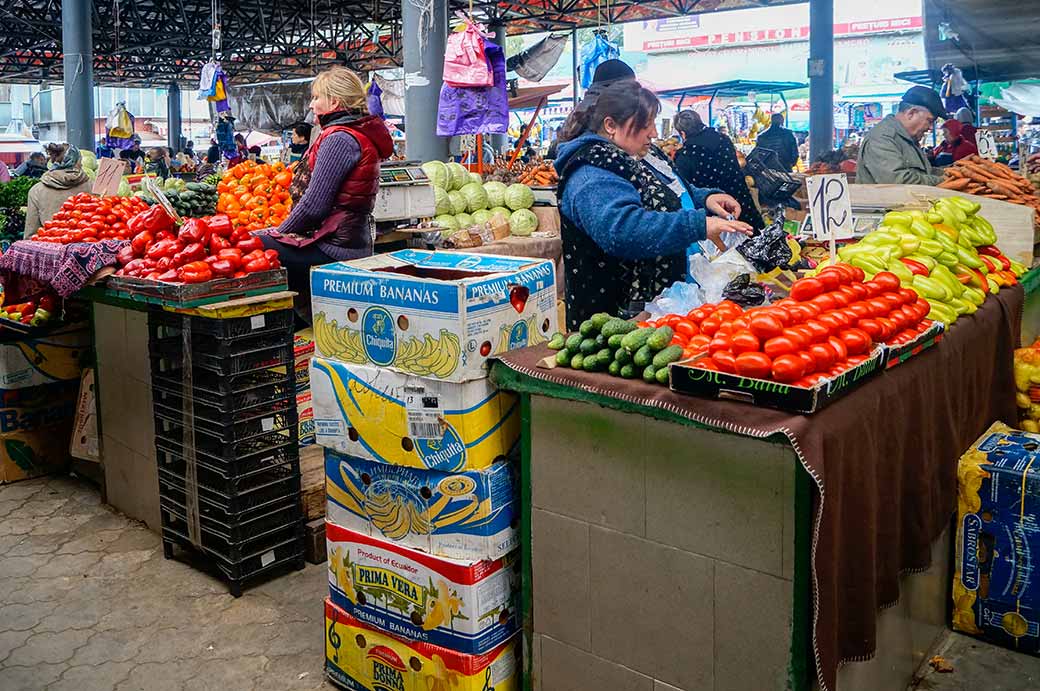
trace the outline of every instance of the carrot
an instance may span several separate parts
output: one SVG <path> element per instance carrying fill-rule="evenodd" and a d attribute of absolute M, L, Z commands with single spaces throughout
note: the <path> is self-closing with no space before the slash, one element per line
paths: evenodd
<path fill-rule="evenodd" d="M 971 180 L 967 178 L 956 178 L 948 179 L 939 184 L 938 187 L 951 190 L 964 190 L 971 184 Z"/>

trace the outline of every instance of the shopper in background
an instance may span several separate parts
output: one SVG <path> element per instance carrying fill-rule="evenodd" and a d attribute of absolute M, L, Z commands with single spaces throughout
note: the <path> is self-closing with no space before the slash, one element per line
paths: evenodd
<path fill-rule="evenodd" d="M 262 148 L 259 146 L 253 146 L 248 148 L 248 156 L 249 160 L 256 162 L 262 162 Z"/>
<path fill-rule="evenodd" d="M 141 139 L 138 135 L 134 135 L 132 139 L 131 148 L 122 150 L 119 155 L 121 159 L 129 161 L 132 171 L 139 172 L 144 163 L 145 157 L 145 153 L 141 149 Z"/>
<path fill-rule="evenodd" d="M 962 123 L 955 119 L 949 119 L 943 125 L 943 132 L 944 140 L 932 151 L 932 163 L 937 167 L 950 165 L 955 162 L 978 153 L 978 149 L 976 145 L 963 137 Z"/>
<path fill-rule="evenodd" d="M 309 145 L 312 129 L 312 125 L 302 122 L 293 126 L 289 145 L 283 153 L 283 162 L 290 165 L 300 161 Z"/>
<path fill-rule="evenodd" d="M 235 134 L 234 139 L 236 150 L 235 158 L 230 161 L 229 167 L 232 167 L 237 164 L 248 159 L 249 151 L 245 136 L 239 133 L 240 134 Z"/>
<path fill-rule="evenodd" d="M 40 178 L 47 170 L 47 157 L 41 152 L 34 152 L 24 161 L 15 168 L 14 173 L 15 176 L 26 176 L 36 178 Z"/>
<path fill-rule="evenodd" d="M 931 130 L 937 118 L 946 118 L 946 112 L 939 96 L 934 90 L 915 85 L 905 93 L 895 115 L 888 115 L 868 132 L 861 143 L 857 169 L 857 182 L 863 184 L 908 184 L 937 185 L 943 177 L 935 171 L 919 143 L 924 134 Z"/>
<path fill-rule="evenodd" d="M 197 156 L 194 147 L 194 140 L 188 139 L 185 144 L 182 153 L 186 156 L 193 162 L 197 161 Z"/>
<path fill-rule="evenodd" d="M 579 117 L 569 118 L 562 131 L 555 165 L 561 176 L 557 190 L 561 215 L 564 261 L 573 280 L 566 281 L 567 323 L 573 328 L 596 312 L 633 317 L 666 288 L 687 276 L 687 247 L 708 238 L 719 244 L 724 231 L 751 233 L 750 225 L 724 217 L 741 214 L 739 202 L 717 190 L 693 189 L 679 181 L 679 195 L 656 170 L 640 164 L 657 133 L 655 120 L 661 107 L 656 96 L 633 80 L 622 80 L 600 91 L 594 107 L 581 109 Z"/>
<path fill-rule="evenodd" d="M 977 147 L 977 129 L 974 123 L 974 115 L 970 109 L 966 107 L 961 107 L 954 115 L 954 119 L 958 121 L 962 124 L 961 131 L 961 135 L 964 139 Z"/>
<path fill-rule="evenodd" d="M 52 170 L 43 173 L 40 179 L 40 183 L 35 185 L 29 190 L 26 210 L 25 233 L 24 237 L 28 239 L 33 234 L 56 213 L 68 198 L 80 193 L 91 191 L 92 183 L 88 177 L 82 170 L 80 151 L 73 146 L 61 145 L 63 149 L 61 158 Z"/>
<path fill-rule="evenodd" d="M 338 65 L 318 74 L 313 83 L 310 106 L 322 128 L 293 171 L 292 192 L 293 204 L 290 214 L 277 229 L 260 233 L 264 246 L 276 250 L 288 275 L 289 288 L 298 293 L 296 310 L 310 322 L 310 268 L 315 265 L 370 256 L 374 247 L 374 224 L 371 215 L 379 185 L 379 164 L 393 153 L 393 142 L 382 119 L 368 113 L 366 87 L 356 73 Z"/>
<path fill-rule="evenodd" d="M 203 161 L 196 170 L 196 179 L 200 181 L 209 176 L 217 172 L 217 166 L 220 160 L 220 151 L 218 145 L 214 144 L 209 147 Z"/>
<path fill-rule="evenodd" d="M 170 167 L 168 163 L 166 149 L 162 147 L 154 147 L 148 150 L 144 165 L 144 173 L 151 175 L 155 175 L 164 180 L 170 178 Z"/>
<path fill-rule="evenodd" d="M 765 148 L 776 152 L 784 169 L 791 172 L 799 158 L 798 144 L 793 132 L 783 126 L 785 121 L 783 113 L 774 113 L 771 117 L 771 126 L 766 130 L 758 135 L 756 141 L 756 146 Z"/>
<path fill-rule="evenodd" d="M 717 188 L 730 195 L 739 203 L 741 209 L 739 220 L 758 230 L 763 229 L 765 225 L 751 195 L 737 157 L 735 146 L 731 140 L 714 129 L 705 125 L 699 114 L 690 109 L 677 114 L 674 124 L 682 139 L 682 146 L 676 153 L 674 159 L 675 167 L 683 181 L 692 188 Z"/>

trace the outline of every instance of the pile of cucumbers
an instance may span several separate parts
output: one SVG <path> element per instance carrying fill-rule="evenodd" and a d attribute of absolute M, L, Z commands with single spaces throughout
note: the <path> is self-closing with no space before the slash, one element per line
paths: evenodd
<path fill-rule="evenodd" d="M 669 364 L 680 359 L 683 353 L 682 346 L 672 345 L 673 331 L 669 326 L 639 328 L 636 323 L 602 313 L 597 313 L 581 324 L 578 332 L 568 335 L 555 333 L 548 344 L 549 348 L 557 351 L 556 365 L 591 372 L 606 372 L 613 376 L 629 379 L 641 378 L 648 383 L 668 385 Z"/>

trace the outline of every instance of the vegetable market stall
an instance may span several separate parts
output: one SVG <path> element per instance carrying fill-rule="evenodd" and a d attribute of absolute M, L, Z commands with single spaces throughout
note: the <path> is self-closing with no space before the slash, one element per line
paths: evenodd
<path fill-rule="evenodd" d="M 522 505 L 532 507 L 522 522 L 526 577 L 525 598 L 534 688 L 551 689 L 602 678 L 613 688 L 651 678 L 679 688 L 810 688 L 815 680 L 826 690 L 902 688 L 944 625 L 948 590 L 948 530 L 956 501 L 956 459 L 994 419 L 1015 420 L 1010 354 L 1018 342 L 1023 293 L 1018 287 L 1006 289 L 951 327 L 940 344 L 863 383 L 862 387 L 811 416 L 684 396 L 642 382 L 610 380 L 595 374 L 536 366 L 551 350 L 536 348 L 505 354 L 491 372 L 496 385 L 522 395 Z M 841 667 L 841 663 L 873 658 L 872 662 Z"/>

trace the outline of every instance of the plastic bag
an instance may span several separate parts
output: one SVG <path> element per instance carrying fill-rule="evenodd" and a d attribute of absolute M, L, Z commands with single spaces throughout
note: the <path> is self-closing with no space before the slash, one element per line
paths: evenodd
<path fill-rule="evenodd" d="M 108 117 L 106 123 L 106 131 L 109 136 L 114 138 L 127 139 L 133 136 L 134 132 L 134 125 L 131 117 L 124 105 L 121 101 L 115 105 Z"/>
<path fill-rule="evenodd" d="M 763 304 L 766 299 L 766 290 L 763 285 L 750 281 L 750 274 L 740 274 L 727 284 L 720 295 L 724 299 L 732 301 L 745 308 Z"/>
<path fill-rule="evenodd" d="M 705 303 L 701 288 L 693 283 L 677 282 L 665 290 L 652 302 L 647 304 L 645 308 L 653 320 L 669 314 L 685 314 Z"/>
<path fill-rule="evenodd" d="M 449 86 L 460 87 L 488 87 L 495 82 L 485 51 L 485 39 L 479 26 L 469 20 L 461 32 L 453 32 L 447 39 L 442 81 Z"/>
<path fill-rule="evenodd" d="M 438 136 L 452 136 L 464 134 L 483 134 L 506 133 L 509 122 L 508 93 L 506 89 L 505 62 L 504 52 L 501 47 L 490 41 L 485 41 L 485 50 L 492 67 L 494 75 L 494 86 L 480 88 L 465 88 L 442 85 L 438 108 L 437 131 Z"/>
<path fill-rule="evenodd" d="M 594 35 L 593 41 L 583 49 L 581 59 L 581 87 L 587 89 L 591 86 L 595 71 L 599 64 L 610 59 L 618 59 L 620 55 L 620 50 L 618 46 L 610 42 L 603 33 L 597 31 Z"/>
<path fill-rule="evenodd" d="M 689 273 L 701 290 L 704 302 L 716 303 L 722 299 L 722 293 L 726 286 L 737 276 L 751 272 L 753 269 L 744 258 L 732 250 L 713 260 L 702 254 L 690 255 L 689 260 Z"/>
<path fill-rule="evenodd" d="M 787 267 L 793 258 L 793 253 L 787 242 L 787 234 L 781 221 L 773 223 L 758 234 L 739 245 L 736 250 L 753 265 L 758 272 L 766 273 L 776 268 Z"/>
<path fill-rule="evenodd" d="M 515 71 L 518 76 L 528 80 L 537 82 L 541 81 L 558 62 L 569 39 L 569 34 L 551 34 L 533 46 L 516 55 L 509 57 L 507 61 L 507 71 Z"/>

